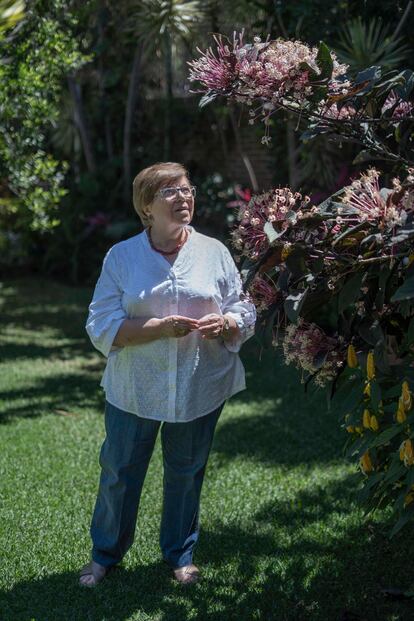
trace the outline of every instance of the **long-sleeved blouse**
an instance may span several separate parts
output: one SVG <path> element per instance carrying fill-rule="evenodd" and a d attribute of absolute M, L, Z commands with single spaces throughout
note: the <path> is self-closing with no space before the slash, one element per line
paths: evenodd
<path fill-rule="evenodd" d="M 256 316 L 255 307 L 243 293 L 239 272 L 228 250 L 220 241 L 199 233 L 188 225 L 190 236 L 172 264 L 152 249 L 145 231 L 125 241 L 115 244 L 106 254 L 89 309 L 86 330 L 94 346 L 108 359 L 101 383 L 108 402 L 123 410 L 145 418 L 171 422 L 185 422 L 202 416 L 214 410 L 225 400 L 246 387 L 244 368 L 238 354 L 242 343 L 253 335 Z M 150 342 L 122 347 L 113 347 L 113 341 L 125 318 L 162 318 L 169 315 L 181 315 L 198 319 L 209 313 L 225 314 L 234 318 L 240 330 L 238 338 L 232 341 L 221 339 L 203 339 L 196 329 L 180 339 L 165 337 Z"/>

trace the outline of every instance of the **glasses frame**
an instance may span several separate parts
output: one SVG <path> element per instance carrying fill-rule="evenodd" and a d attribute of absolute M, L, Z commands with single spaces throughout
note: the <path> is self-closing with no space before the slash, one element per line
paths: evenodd
<path fill-rule="evenodd" d="M 179 193 L 183 194 L 183 189 L 189 189 L 193 199 L 196 195 L 196 187 L 194 186 L 167 186 L 169 187 L 162 188 L 158 191 L 156 192 L 155 197 L 159 196 L 160 197 L 164 200 L 175 200 L 179 194 Z M 170 198 L 165 198 L 164 193 L 168 190 L 175 190 L 175 195 Z"/>

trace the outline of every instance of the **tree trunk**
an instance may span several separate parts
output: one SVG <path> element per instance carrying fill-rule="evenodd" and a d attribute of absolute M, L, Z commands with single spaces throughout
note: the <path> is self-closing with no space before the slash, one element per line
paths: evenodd
<path fill-rule="evenodd" d="M 138 87 L 140 79 L 140 72 L 142 60 L 143 48 L 143 43 L 139 40 L 136 46 L 129 81 L 127 99 L 125 111 L 125 115 L 123 137 L 123 197 L 125 206 L 129 205 L 131 201 L 131 185 L 132 181 L 131 166 L 131 144 L 132 128 L 138 93 Z"/>
<path fill-rule="evenodd" d="M 112 160 L 114 156 L 113 141 L 111 127 L 105 90 L 105 73 L 102 54 L 102 50 L 98 54 L 97 59 L 99 83 L 99 89 L 101 101 L 101 105 L 104 122 L 105 143 L 106 147 L 107 160 Z M 104 49 L 106 14 L 106 10 L 104 6 L 102 6 L 99 12 L 98 17 L 97 24 L 99 36 L 98 41 L 98 45 L 101 50 Z"/>
<path fill-rule="evenodd" d="M 90 135 L 84 110 L 80 85 L 75 80 L 74 76 L 70 76 L 68 79 L 69 90 L 74 104 L 74 117 L 75 123 L 79 131 L 88 170 L 91 174 L 96 172 L 96 164 L 90 140 Z"/>
<path fill-rule="evenodd" d="M 167 30 L 163 38 L 164 46 L 165 78 L 166 82 L 166 94 L 164 114 L 164 161 L 169 161 L 171 157 L 171 142 L 172 120 L 172 114 L 173 92 L 172 86 L 173 82 L 172 53 L 172 44 L 170 34 Z"/>

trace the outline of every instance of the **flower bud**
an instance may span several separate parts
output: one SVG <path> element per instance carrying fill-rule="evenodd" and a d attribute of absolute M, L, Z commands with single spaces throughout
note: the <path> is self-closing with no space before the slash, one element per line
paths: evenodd
<path fill-rule="evenodd" d="M 409 411 L 411 409 L 412 405 L 412 397 L 411 393 L 409 389 L 409 386 L 407 381 L 402 382 L 402 393 L 401 398 L 403 406 L 405 411 Z"/>
<path fill-rule="evenodd" d="M 365 473 L 367 473 L 373 471 L 373 467 L 369 452 L 370 451 L 366 451 L 363 455 L 360 460 L 360 464 L 361 470 Z"/>
<path fill-rule="evenodd" d="M 354 347 L 351 343 L 348 347 L 347 354 L 347 363 L 350 368 L 355 368 L 358 366 L 358 362 L 356 352 Z"/>
<path fill-rule="evenodd" d="M 405 409 L 403 403 L 403 399 L 401 396 L 398 403 L 398 407 L 396 415 L 396 419 L 398 423 L 402 423 L 406 421 L 407 417 L 405 411 Z"/>
<path fill-rule="evenodd" d="M 367 429 L 371 428 L 370 427 L 370 420 L 371 418 L 370 413 L 368 409 L 365 409 L 363 415 L 363 427 Z"/>
<path fill-rule="evenodd" d="M 411 466 L 414 462 L 414 450 L 411 439 L 406 439 L 408 440 L 403 441 L 400 447 L 399 455 L 402 462 L 403 460 L 405 467 Z"/>
<path fill-rule="evenodd" d="M 374 356 L 372 352 L 369 352 L 367 358 L 367 374 L 368 380 L 372 380 L 375 376 L 375 369 Z"/>
<path fill-rule="evenodd" d="M 372 431 L 378 431 L 379 427 L 378 421 L 376 416 L 374 415 L 372 415 L 370 421 L 370 427 Z"/>
<path fill-rule="evenodd" d="M 364 390 L 364 395 L 368 396 L 369 398 L 371 395 L 371 386 L 369 382 L 366 382 L 366 384 Z"/>

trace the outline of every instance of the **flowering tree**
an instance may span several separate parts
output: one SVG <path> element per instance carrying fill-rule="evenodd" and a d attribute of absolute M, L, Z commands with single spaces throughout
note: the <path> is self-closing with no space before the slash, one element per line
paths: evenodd
<path fill-rule="evenodd" d="M 282 346 L 286 363 L 301 368 L 303 380 L 327 388 L 343 418 L 343 426 L 349 434 L 349 454 L 358 460 L 364 479 L 362 495 L 372 508 L 392 503 L 398 518 L 392 532 L 397 532 L 414 514 L 414 412 L 412 401 L 414 382 L 414 232 L 413 73 L 409 70 L 382 75 L 378 67 L 369 67 L 352 79 L 323 42 L 317 49 L 297 41 L 254 39 L 254 43 L 244 43 L 241 34 L 230 42 L 219 36 L 215 38 L 216 49 L 210 48 L 190 64 L 190 79 L 198 85 L 202 106 L 221 96 L 248 106 L 250 123 L 264 122 L 263 144 L 270 143 L 270 117 L 282 109 L 297 114 L 307 140 L 323 132 L 335 140 L 348 140 L 362 144 L 359 162 L 373 158 L 385 160 L 395 176 L 390 188 L 382 187 L 383 176 L 377 168 L 369 168 L 360 177 L 321 204 L 313 206 L 309 198 L 289 188 L 278 188 L 252 197 L 239 205 L 237 225 L 232 232 L 233 243 L 243 261 L 242 269 L 245 285 L 260 310 L 258 334 L 265 346 Z"/>

